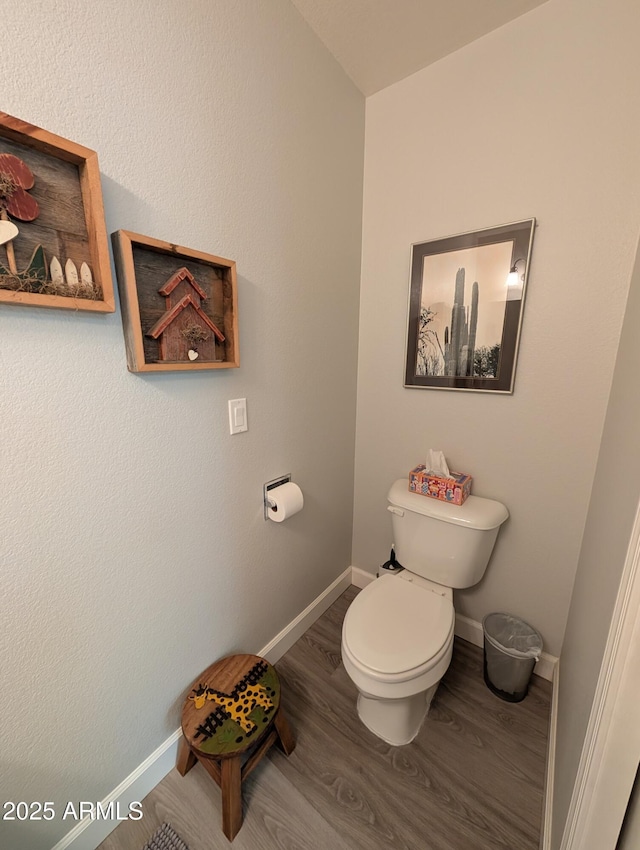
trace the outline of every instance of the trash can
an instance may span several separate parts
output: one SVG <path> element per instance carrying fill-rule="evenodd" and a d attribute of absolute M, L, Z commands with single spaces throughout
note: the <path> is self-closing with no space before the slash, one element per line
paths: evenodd
<path fill-rule="evenodd" d="M 520 702 L 526 697 L 531 676 L 536 663 L 542 652 L 542 639 L 538 631 L 522 620 L 505 613 L 491 613 L 483 618 L 484 645 L 484 680 L 489 689 L 501 699 L 511 702 Z"/>

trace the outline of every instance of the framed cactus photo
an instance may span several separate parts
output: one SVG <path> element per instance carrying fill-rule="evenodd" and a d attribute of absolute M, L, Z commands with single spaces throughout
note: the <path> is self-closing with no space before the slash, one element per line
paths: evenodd
<path fill-rule="evenodd" d="M 507 393 L 513 391 L 525 296 L 535 224 L 535 218 L 514 223 L 415 244 L 412 248 L 405 379 L 405 387 Z"/>
<path fill-rule="evenodd" d="M 69 309 L 79 311 L 114 312 L 115 307 L 97 154 L 89 149 L 0 111 L 0 303 L 7 303 Z"/>

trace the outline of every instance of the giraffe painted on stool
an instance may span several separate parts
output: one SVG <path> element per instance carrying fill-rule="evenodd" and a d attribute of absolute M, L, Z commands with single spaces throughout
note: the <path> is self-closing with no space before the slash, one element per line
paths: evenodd
<path fill-rule="evenodd" d="M 265 714 L 269 714 L 274 708 L 273 703 L 266 689 L 257 683 L 267 670 L 265 663 L 258 663 L 249 672 L 235 687 L 231 693 L 224 693 L 216 689 L 200 684 L 190 697 L 194 702 L 196 709 L 204 706 L 205 700 L 214 702 L 217 707 L 203 722 L 198 728 L 195 737 L 202 735 L 204 741 L 210 738 L 227 719 L 231 719 L 241 727 L 247 737 L 251 736 L 259 727 L 247 716 L 258 706 L 262 707 Z"/>
<path fill-rule="evenodd" d="M 211 688 L 207 688 L 207 700 L 213 701 L 224 709 L 228 716 L 240 726 L 247 736 L 253 735 L 258 726 L 247 716 L 257 706 L 262 707 L 266 715 L 273 710 L 273 704 L 265 689 L 261 686 L 254 685 L 239 693 L 235 691 L 228 695 Z"/>

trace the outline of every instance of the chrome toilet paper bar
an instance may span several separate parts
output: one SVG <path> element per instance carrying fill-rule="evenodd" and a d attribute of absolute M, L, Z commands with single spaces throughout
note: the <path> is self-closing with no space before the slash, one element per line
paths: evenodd
<path fill-rule="evenodd" d="M 263 485 L 264 520 L 269 520 L 268 510 L 275 507 L 275 501 L 269 497 L 269 491 L 291 481 L 291 474 L 286 474 L 270 480 Z"/>

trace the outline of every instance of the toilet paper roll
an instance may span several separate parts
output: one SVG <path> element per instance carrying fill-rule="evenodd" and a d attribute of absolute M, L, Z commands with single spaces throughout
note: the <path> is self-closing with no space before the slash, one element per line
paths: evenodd
<path fill-rule="evenodd" d="M 268 491 L 267 497 L 274 507 L 268 507 L 268 518 L 276 522 L 281 522 L 300 511 L 303 507 L 304 501 L 302 492 L 297 484 L 290 481 Z"/>

